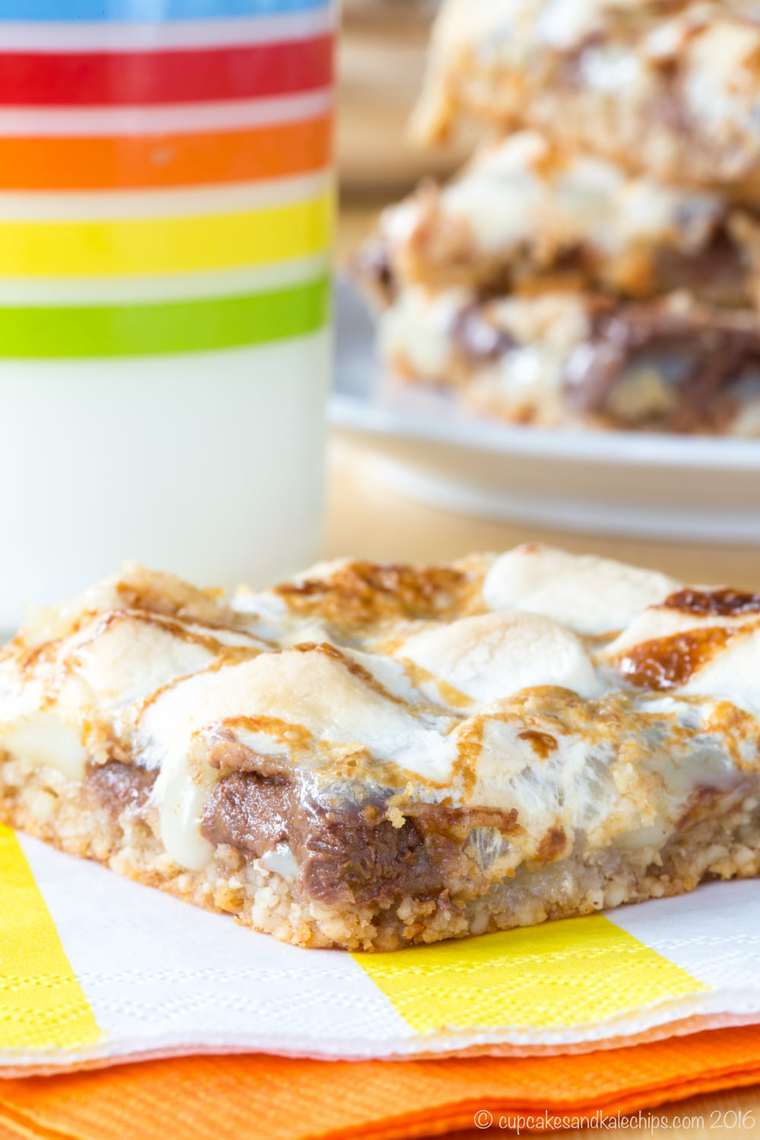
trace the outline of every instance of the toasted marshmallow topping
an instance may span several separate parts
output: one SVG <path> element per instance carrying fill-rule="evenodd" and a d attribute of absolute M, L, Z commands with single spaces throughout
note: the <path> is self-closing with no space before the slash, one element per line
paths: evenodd
<path fill-rule="evenodd" d="M 30 767 L 53 768 L 72 781 L 82 780 L 88 755 L 81 741 L 81 732 L 78 725 L 69 723 L 54 713 L 39 711 L 22 717 L 15 722 L 0 727 L 0 748 L 13 758 Z"/>
<path fill-rule="evenodd" d="M 580 639 L 569 630 L 546 618 L 528 613 L 493 613 L 465 619 L 414 636 L 404 643 L 399 652 L 402 657 L 424 668 L 433 676 L 479 703 L 485 703 L 505 699 L 526 688 L 544 685 L 563 687 L 586 697 L 597 695 L 601 690 L 591 660 Z"/>
<path fill-rule="evenodd" d="M 64 661 L 76 663 L 78 676 L 97 700 L 105 705 L 128 705 L 147 696 L 177 676 L 194 673 L 210 664 L 216 654 L 201 642 L 189 641 L 177 636 L 176 628 L 164 625 L 158 620 L 146 620 L 139 616 L 119 615 L 101 626 L 87 627 L 81 634 L 70 639 Z"/>
<path fill-rule="evenodd" d="M 487 794 L 490 802 L 504 810 L 515 809 L 520 820 L 530 820 L 530 830 L 535 837 L 542 837 L 554 827 L 568 837 L 578 830 L 591 831 L 607 818 L 611 792 L 612 775 L 610 771 L 613 752 L 602 747 L 591 759 L 588 745 L 581 737 L 556 736 L 556 748 L 545 758 L 537 760 L 536 752 L 518 724 L 488 721 L 485 726 L 483 746 L 473 795 L 477 803 Z M 633 830 L 642 821 L 630 817 L 625 828 Z"/>
<path fill-rule="evenodd" d="M 609 634 L 625 627 L 642 608 L 663 600 L 678 587 L 678 583 L 662 574 L 591 556 L 576 556 L 550 547 L 522 546 L 501 556 L 491 568 L 484 583 L 483 594 L 486 604 L 493 610 L 515 608 L 545 615 L 586 635 Z"/>
<path fill-rule="evenodd" d="M 727 700 L 754 715 L 760 714 L 760 596 L 722 590 L 699 589 L 687 592 L 686 600 L 679 604 L 680 594 L 673 595 L 666 605 L 652 606 L 633 619 L 629 625 L 600 655 L 635 683 L 666 689 L 677 689 L 684 695 L 697 695 Z"/>
<path fill-rule="evenodd" d="M 635 616 L 620 634 L 602 653 L 606 659 L 616 659 L 633 647 L 695 631 L 717 628 L 735 629 L 740 626 L 757 624 L 760 620 L 760 613 L 740 613 L 733 616 L 693 613 L 666 606 L 655 604 Z"/>
<path fill-rule="evenodd" d="M 702 34 L 689 44 L 686 92 L 690 110 L 700 121 L 718 131 L 726 126 L 740 132 L 754 133 L 756 128 L 757 70 L 756 63 L 759 39 L 757 23 L 743 26 L 728 22 L 716 23 L 707 26 Z"/>
<path fill-rule="evenodd" d="M 723 651 L 717 654 L 694 673 L 690 680 L 680 689 L 683 694 L 715 697 L 727 700 L 756 717 L 760 717 L 760 629 L 756 628 L 731 640 Z"/>

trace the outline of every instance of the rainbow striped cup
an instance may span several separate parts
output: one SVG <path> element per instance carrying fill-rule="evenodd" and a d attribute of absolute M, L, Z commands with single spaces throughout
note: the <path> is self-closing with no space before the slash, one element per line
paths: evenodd
<path fill-rule="evenodd" d="M 287 572 L 314 557 L 319 525 L 325 393 L 329 375 L 329 255 L 332 211 L 331 144 L 334 9 L 331 0 L 0 0 L 0 476 L 6 492 L 0 500 L 4 553 L 0 571 L 0 626 L 15 624 L 23 604 L 65 595 L 129 557 L 204 581 L 260 580 Z"/>

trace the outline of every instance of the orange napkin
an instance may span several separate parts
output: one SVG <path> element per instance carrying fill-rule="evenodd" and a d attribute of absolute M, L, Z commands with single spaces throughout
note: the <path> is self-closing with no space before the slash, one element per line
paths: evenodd
<path fill-rule="evenodd" d="M 0 1080 L 0 1137 L 52 1140 L 151 1140 L 164 1135 L 185 1140 L 245 1136 L 247 1140 L 394 1140 L 472 1128 L 476 1111 L 493 1113 L 496 1124 L 501 1115 L 548 1112 L 549 1117 L 522 1123 L 523 1130 L 573 1126 L 600 1113 L 609 1116 L 655 1106 L 704 1092 L 760 1082 L 760 1026 L 716 1030 L 659 1042 L 591 1054 L 528 1058 L 484 1058 L 395 1062 L 320 1062 L 260 1055 L 199 1057 L 154 1061 L 62 1076 Z"/>

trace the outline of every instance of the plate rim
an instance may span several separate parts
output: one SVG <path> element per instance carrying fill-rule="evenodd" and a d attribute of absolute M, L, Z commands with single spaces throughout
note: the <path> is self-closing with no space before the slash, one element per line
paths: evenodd
<path fill-rule="evenodd" d="M 333 390 L 328 405 L 329 420 L 332 427 L 378 437 L 415 439 L 498 455 L 506 455 L 600 464 L 611 463 L 620 466 L 657 466 L 670 469 L 706 469 L 728 471 L 760 471 L 760 440 L 672 435 L 640 432 L 545 429 L 527 426 L 492 423 L 462 416 L 460 420 L 439 420 L 381 405 L 370 397 L 365 399 Z"/>

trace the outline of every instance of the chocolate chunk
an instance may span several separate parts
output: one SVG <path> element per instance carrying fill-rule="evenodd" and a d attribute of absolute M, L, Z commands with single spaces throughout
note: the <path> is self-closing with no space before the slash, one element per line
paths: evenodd
<path fill-rule="evenodd" d="M 293 786 L 289 781 L 278 778 L 266 778 L 255 773 L 238 771 L 231 773 L 218 782 L 204 810 L 201 829 L 203 836 L 215 845 L 228 844 L 250 857 L 259 857 L 288 839 L 288 832 L 293 806 Z"/>
<path fill-rule="evenodd" d="M 101 766 L 90 766 L 87 775 L 87 786 L 94 793 L 100 804 L 108 809 L 113 815 L 117 815 L 127 807 L 139 808 L 144 806 L 150 795 L 157 773 L 140 767 L 118 761 L 110 761 Z"/>
<path fill-rule="evenodd" d="M 427 843 L 423 829 L 409 819 L 397 828 L 386 819 L 379 805 L 348 805 L 332 810 L 299 795 L 293 783 L 283 779 L 267 778 L 251 772 L 234 772 L 224 777 L 214 789 L 203 814 L 201 833 L 214 844 L 229 844 L 250 857 L 259 857 L 280 843 L 288 843 L 301 869 L 304 888 L 313 898 L 326 902 L 348 892 L 357 904 L 373 901 L 387 902 L 408 894 L 418 897 L 442 890 L 441 850 L 451 844 L 434 834 Z"/>
<path fill-rule="evenodd" d="M 416 898 L 434 895 L 443 889 L 443 881 L 440 863 L 429 851 L 422 831 L 412 820 L 406 820 L 401 827 L 395 827 L 376 810 L 355 807 L 334 812 L 320 811 L 309 820 L 301 835 L 297 835 L 296 847 L 303 870 L 303 881 L 308 894 L 321 901 L 333 901 L 348 891 L 357 904 L 373 902 L 387 903 L 408 895 Z"/>
<path fill-rule="evenodd" d="M 664 247 L 656 253 L 654 274 L 658 282 L 658 289 L 663 293 L 686 289 L 703 303 L 738 308 L 747 304 L 750 296 L 750 269 L 740 248 L 724 227 L 719 227 L 708 245 L 701 249 L 685 251 Z M 689 219 L 684 206 L 682 210 L 684 229 L 689 227 Z"/>
<path fill-rule="evenodd" d="M 760 328 L 753 313 L 726 313 L 694 308 L 681 312 L 656 303 L 623 305 L 611 313 L 603 313 L 594 321 L 591 338 L 571 353 L 565 371 L 565 392 L 568 403 L 579 411 L 611 415 L 610 402 L 617 387 L 639 369 L 655 372 L 672 394 L 672 405 L 655 418 L 658 425 L 677 430 L 714 427 L 732 392 L 752 370 L 760 370 Z"/>
<path fill-rule="evenodd" d="M 452 325 L 451 334 L 454 342 L 468 360 L 476 362 L 486 362 L 498 359 L 517 346 L 514 337 L 504 330 L 497 327 L 485 317 L 482 304 L 474 303 L 462 308 L 457 314 Z"/>
<path fill-rule="evenodd" d="M 384 306 L 392 303 L 397 291 L 396 277 L 386 244 L 381 240 L 367 242 L 355 256 L 353 262 L 353 268 L 356 278 L 366 286 L 379 304 Z"/>

